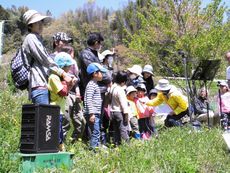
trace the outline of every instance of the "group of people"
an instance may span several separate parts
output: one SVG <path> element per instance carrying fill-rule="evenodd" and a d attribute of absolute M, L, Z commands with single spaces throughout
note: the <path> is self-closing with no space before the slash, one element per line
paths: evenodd
<path fill-rule="evenodd" d="M 168 105 L 170 109 L 165 120 L 165 127 L 181 126 L 181 119 L 188 114 L 188 104 L 187 97 L 166 79 L 160 79 L 155 87 L 154 85 L 153 74 L 153 69 L 151 65 L 145 65 L 143 69 L 140 65 L 135 65 L 122 71 L 113 71 L 113 63 L 115 56 L 115 52 L 109 50 L 99 53 L 101 49 L 104 38 L 100 33 L 96 32 L 90 33 L 87 40 L 87 47 L 81 51 L 76 63 L 73 47 L 69 44 L 74 40 L 63 32 L 59 32 L 53 35 L 53 53 L 49 54 L 43 44 L 41 35 L 44 24 L 49 17 L 42 15 L 34 10 L 28 10 L 23 16 L 27 24 L 29 33 L 24 40 L 22 47 L 31 65 L 30 83 L 28 89 L 30 98 L 34 104 L 51 104 L 60 106 L 60 150 L 64 150 L 64 142 L 71 125 L 73 124 L 72 142 L 82 138 L 89 141 L 90 147 L 94 148 L 105 145 L 112 138 L 114 145 L 119 145 L 123 142 L 129 142 L 131 136 L 139 141 L 141 139 L 146 140 L 155 135 L 156 133 L 154 118 L 155 114 L 155 107 L 163 103 Z M 222 113 L 226 110 L 222 108 Z"/>

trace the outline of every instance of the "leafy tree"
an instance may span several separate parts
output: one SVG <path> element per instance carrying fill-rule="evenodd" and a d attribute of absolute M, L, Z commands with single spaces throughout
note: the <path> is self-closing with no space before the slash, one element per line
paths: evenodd
<path fill-rule="evenodd" d="M 145 1 L 145 3 L 137 1 L 137 6 L 135 14 L 138 16 L 138 19 L 141 23 L 141 28 L 136 30 L 126 30 L 130 33 L 128 39 L 131 39 L 128 45 L 130 49 L 136 50 L 146 57 L 146 59 L 151 61 L 156 70 L 162 74 L 167 71 L 166 75 L 170 75 L 183 76 L 183 67 L 181 58 L 177 53 L 178 50 L 184 50 L 188 55 L 189 60 L 195 64 L 202 59 L 216 59 L 221 58 L 229 46 L 229 23 L 223 23 L 223 16 L 227 9 L 228 8 L 221 4 L 221 0 L 215 0 L 204 8 L 201 8 L 201 0 L 158 0 L 154 1 Z M 141 10 L 144 8 L 148 8 L 148 10 Z"/>

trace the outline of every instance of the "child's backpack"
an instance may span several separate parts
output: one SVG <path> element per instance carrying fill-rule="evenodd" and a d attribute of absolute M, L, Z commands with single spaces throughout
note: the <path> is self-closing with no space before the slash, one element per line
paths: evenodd
<path fill-rule="evenodd" d="M 12 79 L 14 83 L 15 87 L 21 90 L 28 88 L 29 82 L 29 76 L 31 67 L 26 56 L 23 51 L 23 49 L 24 48 L 20 47 L 17 52 L 16 55 L 12 58 L 10 66 Z"/>

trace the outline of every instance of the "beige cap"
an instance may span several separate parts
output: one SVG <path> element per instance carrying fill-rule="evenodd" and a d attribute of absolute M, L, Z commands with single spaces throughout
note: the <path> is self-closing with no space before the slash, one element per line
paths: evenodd
<path fill-rule="evenodd" d="M 44 16 L 39 13 L 35 10 L 29 10 L 25 12 L 23 16 L 24 20 L 25 20 L 27 25 L 38 22 L 39 21 L 50 18 L 49 16 Z"/>

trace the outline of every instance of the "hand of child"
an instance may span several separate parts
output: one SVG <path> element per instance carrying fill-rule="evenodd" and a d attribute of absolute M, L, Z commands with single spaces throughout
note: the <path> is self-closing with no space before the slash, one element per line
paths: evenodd
<path fill-rule="evenodd" d="M 63 86 L 67 86 L 67 82 L 65 81 L 61 81 L 61 82 Z"/>
<path fill-rule="evenodd" d="M 137 102 L 141 103 L 142 104 L 146 104 L 147 100 L 142 98 L 138 98 Z"/>
<path fill-rule="evenodd" d="M 96 122 L 95 121 L 95 115 L 94 114 L 90 114 L 89 122 L 90 121 L 92 123 Z"/>
<path fill-rule="evenodd" d="M 63 77 L 64 81 L 66 81 L 67 85 L 70 85 L 72 82 L 72 78 L 65 73 L 64 72 Z"/>
<path fill-rule="evenodd" d="M 75 85 L 78 80 L 76 77 L 72 77 L 72 85 Z"/>
<path fill-rule="evenodd" d="M 81 103 L 82 101 L 82 97 L 81 96 L 79 87 L 76 87 L 75 90 L 76 95 L 75 93 L 76 99 L 74 100 L 78 103 Z"/>
<path fill-rule="evenodd" d="M 77 103 L 81 103 L 82 102 L 81 97 L 82 96 L 76 96 L 75 102 L 76 100 Z"/>

